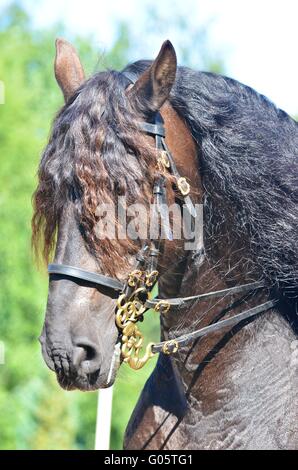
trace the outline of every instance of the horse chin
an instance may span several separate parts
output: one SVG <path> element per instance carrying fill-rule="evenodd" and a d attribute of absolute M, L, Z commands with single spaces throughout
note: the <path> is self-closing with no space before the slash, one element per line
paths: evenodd
<path fill-rule="evenodd" d="M 76 390 L 85 391 L 94 391 L 98 389 L 106 388 L 113 385 L 115 379 L 107 383 L 107 374 L 102 374 L 98 371 L 93 373 L 82 376 L 79 375 L 75 376 L 65 376 L 61 374 L 57 374 L 57 380 L 61 388 L 68 391 Z"/>

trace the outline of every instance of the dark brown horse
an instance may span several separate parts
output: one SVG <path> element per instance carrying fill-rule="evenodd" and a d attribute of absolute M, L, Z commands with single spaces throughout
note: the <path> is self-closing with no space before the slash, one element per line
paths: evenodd
<path fill-rule="evenodd" d="M 34 197 L 33 240 L 37 249 L 41 242 L 44 256 L 47 260 L 55 247 L 54 263 L 78 267 L 124 281 L 131 270 L 142 244 L 140 239 L 99 237 L 98 226 L 101 221 L 98 210 L 99 205 L 115 203 L 119 195 L 125 197 L 128 205 L 138 203 L 148 208 L 156 179 L 162 170 L 167 192 L 167 205 L 175 201 L 182 205 L 172 173 L 156 166 L 156 139 L 140 130 L 139 122 L 155 123 L 156 113 L 160 112 L 164 122 L 166 141 L 178 170 L 190 182 L 192 202 L 204 204 L 204 244 L 190 250 L 184 250 L 184 240 L 162 240 L 157 269 L 159 273 L 159 296 L 165 298 L 184 297 L 259 281 L 267 287 L 256 292 L 240 293 L 194 303 L 174 313 L 161 313 L 161 339 L 174 338 L 251 308 L 274 297 L 280 300 L 276 308 L 194 341 L 171 355 L 161 354 L 155 369 L 145 386 L 127 428 L 124 446 L 129 449 L 298 449 L 298 340 L 296 334 L 297 321 L 298 237 L 298 131 L 296 122 L 255 91 L 229 78 L 176 66 L 176 54 L 170 42 L 165 42 L 155 62 L 141 61 L 128 66 L 123 72 L 101 72 L 86 80 L 80 61 L 73 47 L 62 40 L 57 40 L 55 75 L 64 95 L 66 103 L 55 119 L 49 143 L 44 152 L 39 169 L 39 184 Z M 51 274 L 46 318 L 41 338 L 43 356 L 48 366 L 56 372 L 60 385 L 67 389 L 88 390 L 111 386 L 121 361 L 115 352 L 119 339 L 119 331 L 115 323 L 115 301 L 105 290 L 86 280 Z M 122 221 L 115 215 L 115 224 L 118 229 Z"/>

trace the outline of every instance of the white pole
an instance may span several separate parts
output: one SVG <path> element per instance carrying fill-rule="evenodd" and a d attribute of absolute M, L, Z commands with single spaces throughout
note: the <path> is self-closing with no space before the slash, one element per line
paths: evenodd
<path fill-rule="evenodd" d="M 112 407 L 113 387 L 108 387 L 110 388 L 103 389 L 98 392 L 97 418 L 96 423 L 95 448 L 95 450 L 109 450 L 110 444 L 111 422 L 112 411 Z"/>

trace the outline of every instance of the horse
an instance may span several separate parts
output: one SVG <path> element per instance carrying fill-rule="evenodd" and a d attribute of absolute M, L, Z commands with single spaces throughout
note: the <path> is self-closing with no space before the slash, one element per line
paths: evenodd
<path fill-rule="evenodd" d="M 154 370 L 146 383 L 126 429 L 124 440 L 124 449 L 298 449 L 298 342 L 297 338 L 298 220 L 298 129 L 296 121 L 255 90 L 229 77 L 178 66 L 175 50 L 170 41 L 164 42 L 155 60 L 141 60 L 130 64 L 121 71 L 100 71 L 87 79 L 75 48 L 62 38 L 56 41 L 55 75 L 66 102 L 55 118 L 49 140 L 40 161 L 32 224 L 34 249 L 47 262 L 55 256 L 49 267 L 50 280 L 45 320 L 40 339 L 44 361 L 56 373 L 59 384 L 66 389 L 93 390 L 112 386 L 122 362 L 138 370 L 155 353 L 160 353 Z M 157 235 L 119 236 L 123 225 L 118 214 L 108 217 L 118 231 L 115 237 L 101 236 L 103 214 L 98 207 L 117 203 L 122 196 L 128 205 L 138 204 L 147 209 L 154 205 L 149 217 L 158 226 Z M 150 306 L 160 313 L 161 343 L 148 346 L 142 358 L 142 336 L 137 326 Z M 193 226 L 202 208 L 202 236 L 186 250 L 186 236 L 174 237 L 171 226 L 186 208 Z M 172 203 L 179 211 L 166 222 L 167 209 Z M 157 298 L 150 294 L 157 281 L 159 292 Z M 145 225 L 148 216 L 139 218 L 139 226 Z"/>

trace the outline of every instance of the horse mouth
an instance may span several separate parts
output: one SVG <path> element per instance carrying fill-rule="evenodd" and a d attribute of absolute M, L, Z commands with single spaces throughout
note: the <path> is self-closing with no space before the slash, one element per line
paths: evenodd
<path fill-rule="evenodd" d="M 77 375 L 67 376 L 62 373 L 56 373 L 57 380 L 61 388 L 68 391 L 76 390 L 85 391 L 94 391 L 100 388 L 106 388 L 105 380 L 99 370 L 92 373 L 84 375 L 85 376 Z"/>
<path fill-rule="evenodd" d="M 56 371 L 57 380 L 60 386 L 65 390 L 70 391 L 74 390 L 87 391 L 94 391 L 98 389 L 108 388 L 114 384 L 116 378 L 117 372 L 121 364 L 121 346 L 120 341 L 114 345 L 114 350 L 109 368 L 107 372 L 104 372 L 100 369 L 94 372 L 82 375 L 78 374 L 74 372 L 69 375 L 64 374 L 62 370 Z"/>

